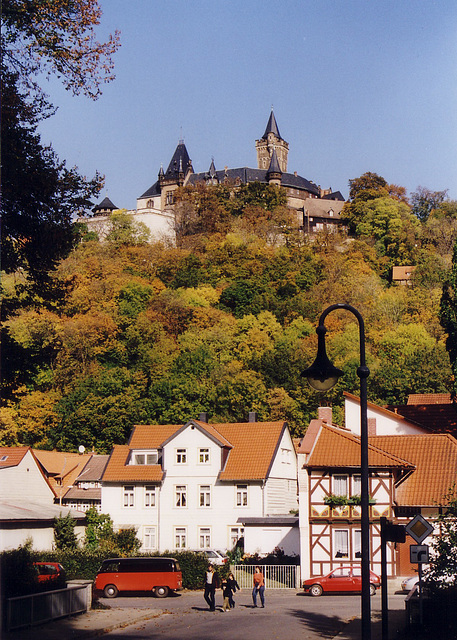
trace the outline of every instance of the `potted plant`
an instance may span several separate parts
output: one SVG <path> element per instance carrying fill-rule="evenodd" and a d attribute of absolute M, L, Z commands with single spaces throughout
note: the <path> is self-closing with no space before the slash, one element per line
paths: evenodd
<path fill-rule="evenodd" d="M 333 509 L 334 508 L 344 506 L 348 504 L 348 500 L 347 496 L 336 495 L 334 494 L 329 494 L 324 497 L 324 502 Z"/>

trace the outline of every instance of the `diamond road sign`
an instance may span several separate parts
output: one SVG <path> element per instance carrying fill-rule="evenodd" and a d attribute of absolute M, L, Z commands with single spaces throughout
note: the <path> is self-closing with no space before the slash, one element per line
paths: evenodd
<path fill-rule="evenodd" d="M 406 532 L 419 544 L 427 537 L 433 532 L 433 526 L 421 515 L 417 515 L 414 519 L 409 522 L 405 527 Z"/>

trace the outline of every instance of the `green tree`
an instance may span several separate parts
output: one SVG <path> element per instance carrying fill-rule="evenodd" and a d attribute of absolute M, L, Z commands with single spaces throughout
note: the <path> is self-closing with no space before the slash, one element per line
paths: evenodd
<path fill-rule="evenodd" d="M 457 393 L 457 298 L 457 241 L 454 246 L 452 265 L 448 278 L 444 283 L 440 306 L 440 322 L 447 335 L 446 344 L 446 348 L 448 352 L 451 366 L 454 376 L 454 393 Z"/>
<path fill-rule="evenodd" d="M 109 227 L 105 239 L 113 248 L 117 249 L 124 245 L 141 245 L 148 242 L 150 235 L 150 231 L 144 223 L 135 221 L 132 216 L 128 214 L 123 210 L 119 210 L 111 215 L 109 219 Z"/>
<path fill-rule="evenodd" d="M 424 187 L 418 186 L 416 191 L 411 194 L 411 199 L 412 211 L 421 222 L 426 222 L 433 210 L 435 210 L 439 205 L 443 203 L 447 195 L 447 190 L 439 191 L 432 191 Z"/>
<path fill-rule="evenodd" d="M 456 488 L 455 486 L 450 489 L 446 499 L 446 505 L 441 509 L 437 519 L 437 523 L 438 534 L 432 538 L 431 547 L 431 562 L 426 574 L 426 582 L 435 589 L 448 589 L 457 586 L 457 505 Z"/>
<path fill-rule="evenodd" d="M 62 81 L 65 87 L 75 94 L 82 94 L 96 99 L 101 93 L 99 86 L 114 79 L 112 56 L 119 46 L 119 32 L 109 36 L 107 43 L 97 42 L 94 28 L 100 24 L 101 10 L 97 0 L 2 0 L 2 51 L 4 64 L 20 76 L 21 80 L 28 88 L 37 86 L 34 78 L 43 73 L 57 75 Z"/>
<path fill-rule="evenodd" d="M 54 541 L 56 549 L 64 551 L 76 549 L 78 545 L 77 538 L 75 531 L 76 521 L 71 516 L 69 512 L 65 517 L 61 515 L 57 518 L 54 518 L 53 528 L 54 526 Z"/>

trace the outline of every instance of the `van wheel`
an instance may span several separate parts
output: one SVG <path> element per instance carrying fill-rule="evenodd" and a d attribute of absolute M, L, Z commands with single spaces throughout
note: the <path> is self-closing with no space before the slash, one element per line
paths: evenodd
<path fill-rule="evenodd" d="M 315 584 L 311 586 L 310 590 L 310 594 L 315 597 L 321 596 L 323 592 L 322 586 L 318 584 Z"/>
<path fill-rule="evenodd" d="M 376 588 L 374 584 L 370 583 L 370 596 L 374 596 L 376 593 Z"/>
<path fill-rule="evenodd" d="M 168 587 L 164 586 L 156 586 L 158 587 L 154 587 L 153 592 L 155 596 L 159 598 L 163 598 L 167 596 L 169 592 L 169 591 Z"/>
<path fill-rule="evenodd" d="M 109 598 L 113 598 L 117 597 L 118 593 L 118 590 L 116 586 L 112 584 L 108 584 L 110 585 L 106 585 L 104 589 L 104 593 L 105 597 Z"/>

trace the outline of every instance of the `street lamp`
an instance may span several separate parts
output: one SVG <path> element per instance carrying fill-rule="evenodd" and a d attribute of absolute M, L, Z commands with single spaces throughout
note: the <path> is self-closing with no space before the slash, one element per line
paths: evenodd
<path fill-rule="evenodd" d="M 360 313 L 353 306 L 343 303 L 338 303 L 330 306 L 321 314 L 316 332 L 318 336 L 318 349 L 317 356 L 313 364 L 301 374 L 310 384 L 316 390 L 322 392 L 330 390 L 336 383 L 343 372 L 333 365 L 326 354 L 325 341 L 326 328 L 324 324 L 325 319 L 330 312 L 339 309 L 347 310 L 355 315 L 359 324 L 360 361 L 357 371 L 360 383 L 361 433 L 360 437 L 361 449 L 361 569 L 362 585 L 361 602 L 362 640 L 371 640 L 370 581 L 370 550 L 369 495 L 368 444 L 367 395 L 367 379 L 370 373 L 365 361 L 365 341 L 364 322 Z"/>

